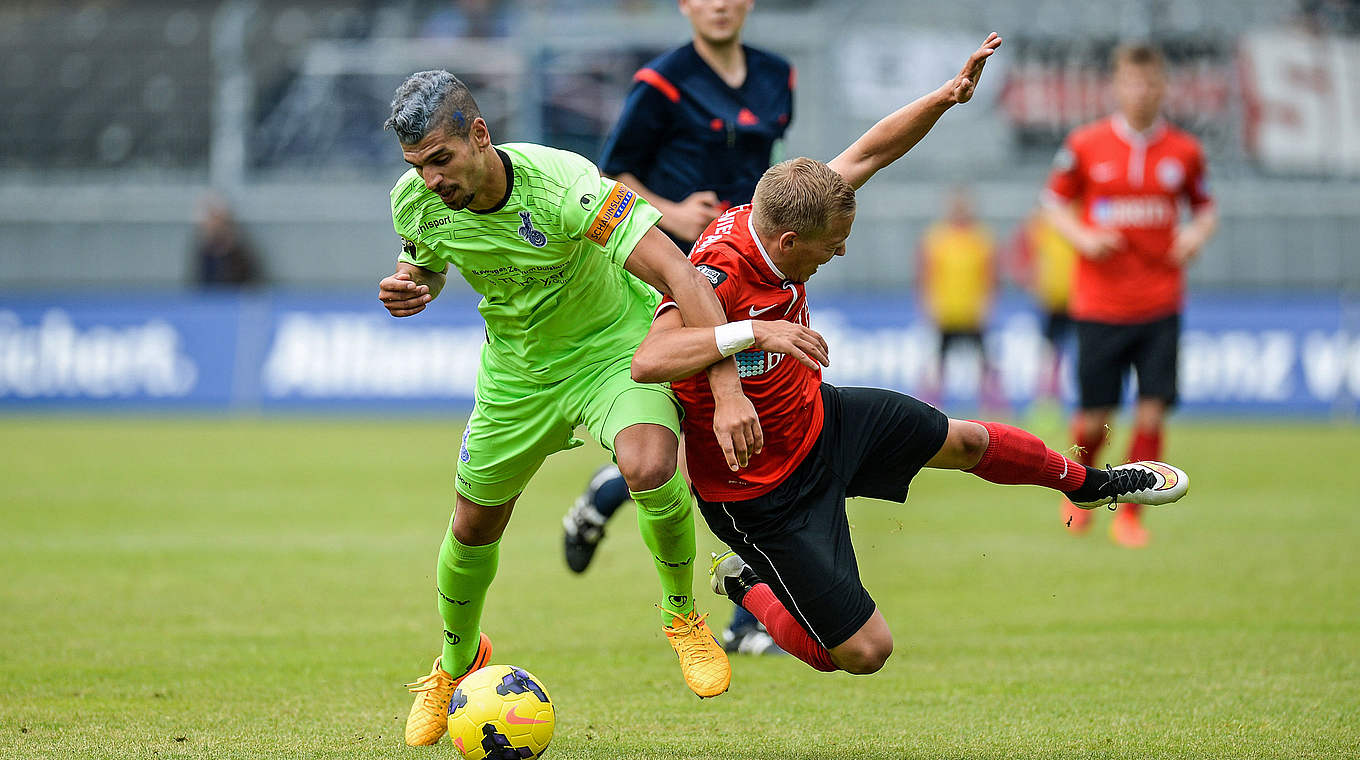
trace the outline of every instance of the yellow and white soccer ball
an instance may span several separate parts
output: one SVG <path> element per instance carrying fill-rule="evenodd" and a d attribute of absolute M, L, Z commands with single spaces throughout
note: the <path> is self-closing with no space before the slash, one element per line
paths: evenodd
<path fill-rule="evenodd" d="M 453 693 L 448 714 L 449 735 L 462 756 L 468 760 L 527 760 L 539 757 L 547 747 L 553 735 L 555 723 L 555 710 L 542 682 L 523 669 L 508 665 L 491 665 L 471 673 L 463 679 Z"/>

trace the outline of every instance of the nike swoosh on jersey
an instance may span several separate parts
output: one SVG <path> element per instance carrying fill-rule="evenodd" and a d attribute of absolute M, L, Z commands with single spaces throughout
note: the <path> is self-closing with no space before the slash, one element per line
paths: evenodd
<path fill-rule="evenodd" d="M 753 305 L 749 310 L 749 314 L 752 318 L 758 316 L 779 306 L 779 304 L 775 304 L 757 310 Z"/>

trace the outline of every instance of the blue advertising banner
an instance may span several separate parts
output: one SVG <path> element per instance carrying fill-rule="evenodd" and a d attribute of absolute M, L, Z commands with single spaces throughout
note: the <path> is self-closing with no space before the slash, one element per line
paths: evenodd
<path fill-rule="evenodd" d="M 101 410 L 380 410 L 396 402 L 425 402 L 454 414 L 466 413 L 471 403 L 484 331 L 472 296 L 449 294 L 420 316 L 401 320 L 388 317 L 371 295 L 264 294 L 85 295 L 63 304 L 32 296 L 0 296 L 0 409 L 16 412 L 59 408 Z M 1333 295 L 1199 294 L 1186 308 L 1179 377 L 1183 410 L 1190 413 L 1355 416 L 1360 391 L 1360 307 Z M 895 388 L 946 405 L 972 405 L 986 392 L 1010 407 L 1023 407 L 1046 389 L 1049 363 L 1039 317 L 1021 295 L 1010 295 L 998 302 L 986 336 L 989 371 L 965 349 L 939 361 L 938 338 L 909 297 L 812 295 L 813 324 L 830 342 L 832 365 L 824 374 L 831 383 Z M 1069 402 L 1073 394 L 1069 351 L 1061 375 L 1060 392 Z"/>

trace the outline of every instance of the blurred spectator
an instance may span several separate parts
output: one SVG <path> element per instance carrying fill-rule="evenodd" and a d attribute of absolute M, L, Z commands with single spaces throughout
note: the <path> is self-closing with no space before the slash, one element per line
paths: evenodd
<path fill-rule="evenodd" d="M 1360 31 L 1360 0 L 1299 0 L 1299 22 L 1307 30 L 1317 34 L 1353 34 Z"/>
<path fill-rule="evenodd" d="M 961 348 L 971 351 L 978 365 L 983 404 L 999 403 L 994 373 L 985 351 L 983 331 L 995 294 L 995 247 L 991 231 L 976 218 L 972 196 L 966 188 L 957 187 L 949 195 L 945 218 L 929 227 L 919 243 L 919 283 L 922 307 L 940 335 L 938 377 L 943 388 L 949 360 Z"/>
<path fill-rule="evenodd" d="M 511 3 L 504 0 L 455 0 L 444 4 L 427 18 L 421 28 L 421 36 L 428 38 L 488 38 L 509 36 L 511 32 Z"/>
<path fill-rule="evenodd" d="M 229 286 L 244 286 L 258 284 L 262 278 L 254 251 L 243 235 L 230 208 L 224 199 L 216 195 L 206 197 L 201 203 L 193 250 L 196 282 L 204 287 Z"/>
<path fill-rule="evenodd" d="M 1068 309 L 1077 254 L 1070 242 L 1049 222 L 1041 211 L 1036 211 L 1020 225 L 1008 247 L 1007 256 L 1012 279 L 1032 295 L 1043 316 L 1043 332 L 1046 343 L 1045 369 L 1038 390 L 1041 397 L 1057 400 L 1060 395 L 1061 365 L 1072 324 Z"/>

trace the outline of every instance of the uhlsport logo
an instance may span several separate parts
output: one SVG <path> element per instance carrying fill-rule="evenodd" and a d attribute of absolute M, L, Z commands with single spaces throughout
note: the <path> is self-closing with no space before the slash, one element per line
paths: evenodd
<path fill-rule="evenodd" d="M 422 223 L 417 229 L 417 235 L 422 235 L 426 232 L 449 224 L 452 220 L 452 217 L 444 217 L 438 218 Z"/>
<path fill-rule="evenodd" d="M 522 223 L 518 230 L 519 235 L 533 246 L 537 248 L 541 248 L 545 246 L 547 242 L 545 234 L 534 228 L 529 210 L 519 212 Z"/>

